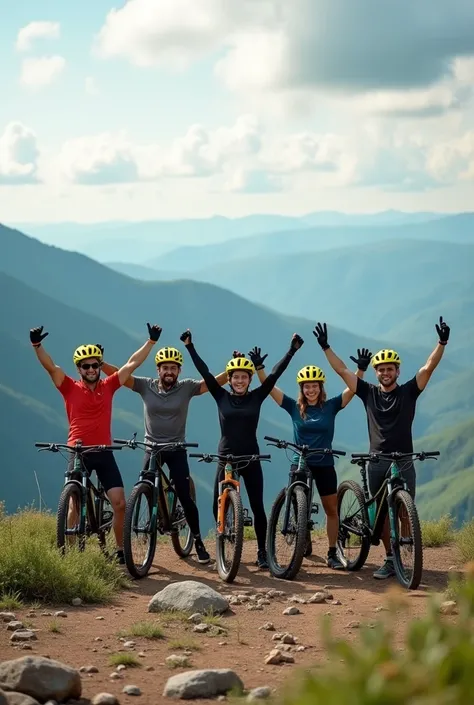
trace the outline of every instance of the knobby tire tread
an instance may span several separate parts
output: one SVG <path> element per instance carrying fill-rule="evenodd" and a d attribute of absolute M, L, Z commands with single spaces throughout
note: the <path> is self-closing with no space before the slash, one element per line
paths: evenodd
<path fill-rule="evenodd" d="M 358 483 L 352 480 L 346 480 L 339 485 L 337 493 L 337 506 L 339 521 L 341 521 L 340 510 L 343 498 L 346 492 L 351 491 L 355 496 L 359 505 L 359 510 L 363 521 L 369 528 L 369 519 L 367 509 L 365 505 L 365 498 L 363 490 Z M 368 536 L 363 536 L 361 540 L 360 550 L 357 559 L 350 561 L 346 560 L 341 547 L 340 549 L 346 570 L 351 571 L 358 571 L 364 566 L 370 551 L 371 544 Z M 339 537 L 338 544 L 340 544 Z"/>
<path fill-rule="evenodd" d="M 138 568 L 133 561 L 132 540 L 133 533 L 132 529 L 134 518 L 135 506 L 140 498 L 144 496 L 148 503 L 150 519 L 151 519 L 153 506 L 153 488 L 146 483 L 142 483 L 135 486 L 130 495 L 126 505 L 124 524 L 124 555 L 126 567 L 131 575 L 137 579 L 145 577 L 148 573 L 152 565 L 155 556 L 157 543 L 157 537 L 156 524 L 154 531 L 149 535 L 150 539 L 150 544 L 146 559 L 143 565 Z"/>
<path fill-rule="evenodd" d="M 240 565 L 243 547 L 244 530 L 243 509 L 242 500 L 239 492 L 231 488 L 227 496 L 227 502 L 231 503 L 234 515 L 235 537 L 235 545 L 233 559 L 229 570 L 227 571 L 225 566 L 224 543 L 224 538 L 217 533 L 216 540 L 216 558 L 218 573 L 222 580 L 229 583 L 234 580 L 238 572 Z M 226 516 L 226 511 L 223 515 Z"/>

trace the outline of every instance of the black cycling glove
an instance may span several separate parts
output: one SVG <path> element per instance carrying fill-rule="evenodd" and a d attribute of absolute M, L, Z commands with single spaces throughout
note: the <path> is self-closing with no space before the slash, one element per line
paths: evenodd
<path fill-rule="evenodd" d="M 442 317 L 440 315 L 439 324 L 440 325 L 436 324 L 436 328 L 439 338 L 439 343 L 442 345 L 446 345 L 449 339 L 450 333 L 450 327 L 444 322 Z"/>
<path fill-rule="evenodd" d="M 363 348 L 357 350 L 358 357 L 356 358 L 352 356 L 350 358 L 353 362 L 357 364 L 358 369 L 362 371 L 366 371 L 367 370 L 372 358 L 372 354 L 367 348 Z"/>
<path fill-rule="evenodd" d="M 326 322 L 322 324 L 318 322 L 314 329 L 313 334 L 317 339 L 318 343 L 321 347 L 323 351 L 327 350 L 330 347 L 328 343 L 327 327 Z"/>
<path fill-rule="evenodd" d="M 290 351 L 293 353 L 300 349 L 303 346 L 304 342 L 303 338 L 299 335 L 295 333 L 292 337 L 290 345 Z"/>
<path fill-rule="evenodd" d="M 263 357 L 261 354 L 261 348 L 255 346 L 250 352 L 249 350 L 248 356 L 254 365 L 256 370 L 260 370 L 265 368 L 264 361 L 268 355 L 266 353 Z"/>
<path fill-rule="evenodd" d="M 157 342 L 161 334 L 162 330 L 162 328 L 157 325 L 151 325 L 147 323 L 149 338 L 152 342 Z"/>
<path fill-rule="evenodd" d="M 31 344 L 35 347 L 39 347 L 43 339 L 48 336 L 49 332 L 43 333 L 43 326 L 31 329 L 30 330 L 30 340 Z"/>

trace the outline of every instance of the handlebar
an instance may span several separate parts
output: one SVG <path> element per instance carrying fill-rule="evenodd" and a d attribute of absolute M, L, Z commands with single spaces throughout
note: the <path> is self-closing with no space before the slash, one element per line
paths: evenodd
<path fill-rule="evenodd" d="M 127 447 L 134 449 L 139 448 L 148 449 L 152 451 L 175 450 L 182 449 L 189 447 L 199 447 L 199 443 L 173 442 L 168 442 L 158 443 L 145 441 L 141 442 L 136 440 L 136 433 L 130 440 L 114 439 L 114 443 L 121 444 L 119 448 Z"/>
<path fill-rule="evenodd" d="M 266 454 L 237 455 L 229 454 L 226 455 L 222 454 L 190 453 L 189 458 L 200 458 L 199 462 L 203 462 L 210 463 L 216 461 L 241 463 L 239 462 L 253 462 L 259 460 L 270 460 L 272 455 Z"/>
<path fill-rule="evenodd" d="M 346 452 L 342 450 L 317 448 L 313 449 L 306 445 L 303 446 L 287 441 L 267 436 L 264 436 L 264 439 L 270 441 L 269 445 L 273 444 L 280 449 L 284 449 L 291 447 L 302 455 L 305 456 L 316 454 L 324 454 L 338 456 L 345 456 Z"/>
<path fill-rule="evenodd" d="M 401 460 L 405 458 L 415 458 L 422 461 L 435 458 L 440 455 L 440 451 L 431 451 L 429 452 L 425 451 L 405 453 L 400 452 L 387 453 L 378 452 L 364 453 L 355 453 L 351 454 L 352 459 L 350 463 L 355 464 L 364 463 L 368 460 L 375 462 L 377 462 L 381 459 L 397 460 Z"/>
<path fill-rule="evenodd" d="M 60 443 L 53 443 L 37 442 L 33 445 L 41 450 L 45 450 L 58 453 L 61 448 L 71 453 L 76 453 L 83 454 L 88 452 L 121 450 L 123 446 L 119 445 L 106 445 L 102 444 L 85 446 L 78 442 L 71 446 L 71 445 Z"/>

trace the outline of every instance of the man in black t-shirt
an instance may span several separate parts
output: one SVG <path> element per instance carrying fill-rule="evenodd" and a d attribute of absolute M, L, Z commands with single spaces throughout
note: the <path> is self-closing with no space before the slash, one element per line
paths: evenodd
<path fill-rule="evenodd" d="M 397 352 L 393 350 L 383 349 L 371 358 L 371 362 L 376 374 L 378 385 L 371 384 L 357 377 L 331 349 L 328 343 L 326 324 L 317 324 L 314 333 L 331 366 L 343 379 L 351 391 L 361 398 L 366 410 L 370 445 L 370 452 L 413 452 L 412 425 L 414 419 L 417 399 L 428 383 L 431 376 L 442 358 L 450 333 L 450 329 L 440 316 L 439 324 L 435 325 L 440 340 L 423 367 L 406 383 L 398 384 L 401 360 Z M 377 462 L 368 464 L 368 479 L 369 487 L 372 497 L 380 489 L 391 461 L 382 459 Z M 391 553 L 388 518 L 387 516 L 382 537 L 386 552 L 386 559 L 382 567 L 373 574 L 376 579 L 384 579 L 395 575 Z M 401 467 L 411 495 L 415 498 L 416 482 L 415 468 L 412 462 L 404 462 Z"/>

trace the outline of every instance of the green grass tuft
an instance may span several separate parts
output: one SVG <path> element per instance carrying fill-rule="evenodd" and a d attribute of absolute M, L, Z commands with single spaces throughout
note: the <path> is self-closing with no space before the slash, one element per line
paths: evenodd
<path fill-rule="evenodd" d="M 126 652 L 117 652 L 109 656 L 109 662 L 111 666 L 116 667 L 119 665 L 123 665 L 129 668 L 136 668 L 141 667 L 141 664 L 137 657 L 134 654 Z"/>
<path fill-rule="evenodd" d="M 149 639 L 164 639 L 164 634 L 162 629 L 157 623 L 142 621 L 144 622 L 138 622 L 133 624 L 125 630 L 122 630 L 119 634 L 119 636 L 126 637 L 141 637 Z"/>
<path fill-rule="evenodd" d="M 455 535 L 453 527 L 453 519 L 448 515 L 446 515 L 437 520 L 432 520 L 422 521 L 421 523 L 423 542 L 423 547 L 438 547 L 448 545 L 454 541 Z"/>
<path fill-rule="evenodd" d="M 469 522 L 465 523 L 457 533 L 455 538 L 457 547 L 462 561 L 467 562 L 474 561 L 474 519 Z"/>

